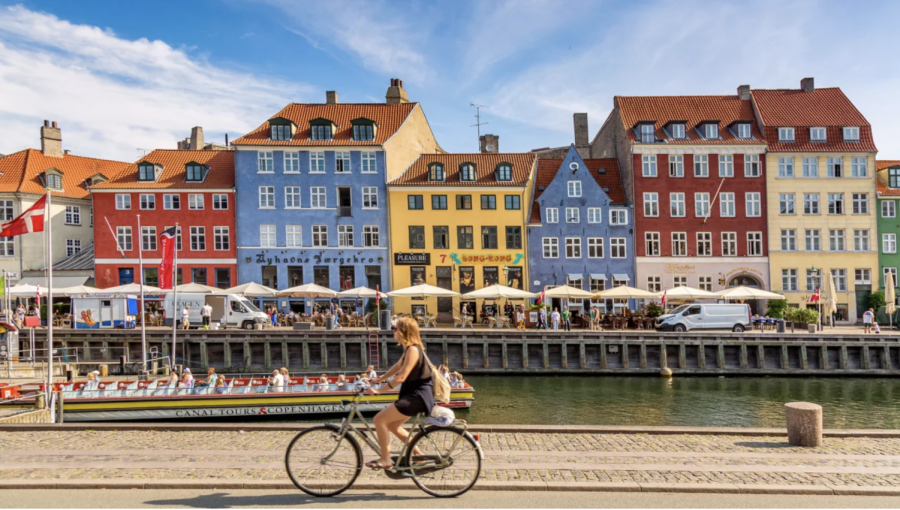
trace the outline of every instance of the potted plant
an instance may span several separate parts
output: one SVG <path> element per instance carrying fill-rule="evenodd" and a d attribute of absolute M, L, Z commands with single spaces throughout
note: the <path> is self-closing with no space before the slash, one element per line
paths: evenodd
<path fill-rule="evenodd" d="M 815 333 L 819 318 L 819 312 L 812 308 L 807 308 L 805 309 L 798 309 L 793 315 L 795 321 L 801 324 L 807 325 L 809 333 Z"/>
<path fill-rule="evenodd" d="M 655 303 L 649 303 L 646 307 L 646 316 L 650 318 L 655 318 L 659 317 L 664 314 L 664 309 L 662 306 Z"/>

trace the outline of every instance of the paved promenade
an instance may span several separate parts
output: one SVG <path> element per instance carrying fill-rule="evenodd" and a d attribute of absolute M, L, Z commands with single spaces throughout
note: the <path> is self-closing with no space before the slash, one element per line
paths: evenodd
<path fill-rule="evenodd" d="M 525 428 L 520 431 L 479 432 L 486 456 L 483 475 L 477 488 L 497 490 L 760 493 L 861 495 L 870 494 L 900 496 L 900 437 L 827 437 L 823 448 L 809 449 L 788 446 L 784 435 L 735 435 L 722 431 L 696 429 L 686 434 L 628 433 L 584 427 L 577 429 Z M 199 431 L 107 430 L 52 430 L 48 431 L 0 431 L 0 488 L 104 488 L 283 489 L 292 487 L 284 471 L 283 454 L 295 430 L 203 430 Z M 415 489 L 410 481 L 391 481 L 379 473 L 364 469 L 357 483 L 357 489 L 388 490 Z"/>

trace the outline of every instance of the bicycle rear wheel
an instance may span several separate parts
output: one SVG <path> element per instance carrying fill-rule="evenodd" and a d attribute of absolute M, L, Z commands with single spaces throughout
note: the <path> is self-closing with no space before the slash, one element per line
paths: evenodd
<path fill-rule="evenodd" d="M 413 481 L 423 491 L 435 497 L 455 497 L 467 492 L 476 482 L 481 472 L 481 458 L 476 441 L 461 429 L 453 428 L 441 428 L 433 427 L 416 435 L 411 442 L 406 457 L 406 465 L 410 467 L 410 471 L 414 476 Z M 413 455 L 416 448 L 420 450 L 423 455 Z"/>
<path fill-rule="evenodd" d="M 301 490 L 310 495 L 324 497 L 338 495 L 352 486 L 362 469 L 362 453 L 357 441 L 351 435 L 339 436 L 339 427 L 332 425 L 323 425 L 306 429 L 295 437 L 287 448 L 285 462 L 287 473 L 294 484 Z"/>

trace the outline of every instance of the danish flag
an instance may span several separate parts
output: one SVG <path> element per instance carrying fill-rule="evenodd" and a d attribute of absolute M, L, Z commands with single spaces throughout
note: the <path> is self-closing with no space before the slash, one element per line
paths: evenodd
<path fill-rule="evenodd" d="M 46 195 L 38 200 L 34 205 L 11 221 L 0 225 L 0 237 L 10 237 L 17 236 L 29 233 L 44 232 L 44 222 Z"/>
<path fill-rule="evenodd" d="M 545 298 L 545 288 L 540 294 L 537 301 L 537 304 L 542 304 Z"/>
<path fill-rule="evenodd" d="M 664 292 L 661 298 L 661 305 L 664 306 L 666 305 L 666 296 L 667 290 L 664 290 Z"/>
<path fill-rule="evenodd" d="M 811 303 L 816 302 L 816 303 L 820 301 L 820 288 L 816 288 L 816 289 L 815 293 L 810 296 L 807 302 Z"/>

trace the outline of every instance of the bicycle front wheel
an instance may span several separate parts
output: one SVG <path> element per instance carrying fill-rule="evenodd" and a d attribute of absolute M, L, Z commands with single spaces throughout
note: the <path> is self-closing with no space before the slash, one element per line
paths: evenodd
<path fill-rule="evenodd" d="M 362 465 L 362 453 L 357 441 L 352 436 L 346 435 L 342 438 L 339 433 L 340 429 L 334 425 L 323 425 L 307 429 L 296 436 L 288 446 L 285 459 L 286 470 L 291 480 L 299 489 L 312 496 L 326 497 L 338 495 L 352 486 L 361 471 Z"/>
<path fill-rule="evenodd" d="M 473 487 L 479 477 L 481 469 L 481 458 L 476 441 L 461 429 L 453 428 L 440 428 L 434 427 L 418 434 L 413 438 L 406 456 L 406 465 L 410 467 L 414 483 L 425 492 L 435 497 L 453 497 L 461 495 Z M 421 455 L 414 454 L 417 448 L 421 451 Z"/>

